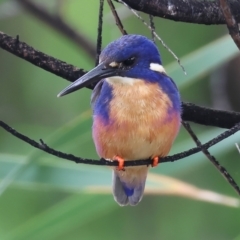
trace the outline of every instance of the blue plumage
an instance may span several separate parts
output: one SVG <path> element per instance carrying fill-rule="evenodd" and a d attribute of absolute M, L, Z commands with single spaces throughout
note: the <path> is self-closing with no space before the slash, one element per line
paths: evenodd
<path fill-rule="evenodd" d="M 134 192 L 134 188 L 133 187 L 129 187 L 125 184 L 127 183 L 121 183 L 123 184 L 123 188 L 125 192 L 125 193 L 128 197 L 132 196 Z"/>
<path fill-rule="evenodd" d="M 147 64 L 150 62 L 155 63 L 162 64 L 161 60 L 160 55 L 157 48 L 153 42 L 147 38 L 143 36 L 139 35 L 125 35 L 110 43 L 101 53 L 100 60 L 101 62 L 105 61 L 108 62 L 115 61 L 120 63 L 121 62 L 132 57 L 132 56 L 136 56 L 138 60 L 139 67 L 143 67 L 145 66 L 149 67 Z"/>
<path fill-rule="evenodd" d="M 112 88 L 107 82 L 103 81 L 104 82 L 99 82 L 92 92 L 91 100 L 91 104 L 93 109 L 93 114 L 96 115 L 101 115 L 103 119 L 105 124 L 109 123 L 109 104 L 112 99 Z"/>

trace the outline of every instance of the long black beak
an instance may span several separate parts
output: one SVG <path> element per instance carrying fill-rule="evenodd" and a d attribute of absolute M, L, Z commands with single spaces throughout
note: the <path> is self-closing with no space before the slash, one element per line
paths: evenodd
<path fill-rule="evenodd" d="M 117 68 L 113 68 L 109 66 L 106 66 L 104 62 L 102 63 L 101 63 L 93 69 L 75 81 L 63 90 L 56 96 L 60 97 L 66 95 L 84 87 L 107 77 L 113 76 L 117 76 L 118 74 L 118 70 Z"/>

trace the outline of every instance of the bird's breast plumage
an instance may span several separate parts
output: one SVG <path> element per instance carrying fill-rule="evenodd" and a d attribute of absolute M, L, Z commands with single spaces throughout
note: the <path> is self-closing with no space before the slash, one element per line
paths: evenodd
<path fill-rule="evenodd" d="M 102 157 L 111 159 L 116 155 L 120 156 L 126 160 L 143 159 L 156 156 L 163 156 L 167 155 L 178 132 L 180 125 L 180 112 L 179 108 L 175 109 L 172 102 L 167 93 L 164 92 L 158 83 L 149 83 L 140 79 L 135 79 L 133 84 L 123 84 L 105 80 L 100 94 L 94 106 L 93 125 L 93 137 L 98 154 Z M 176 95 L 178 93 L 176 88 Z M 104 103 L 105 106 L 103 111 Z"/>

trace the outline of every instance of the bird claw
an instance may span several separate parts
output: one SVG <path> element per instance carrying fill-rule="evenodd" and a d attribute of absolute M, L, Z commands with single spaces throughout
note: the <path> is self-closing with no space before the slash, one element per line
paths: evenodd
<path fill-rule="evenodd" d="M 124 159 L 116 155 L 115 157 L 114 155 L 114 161 L 117 161 L 118 163 L 118 167 L 116 169 L 119 171 L 125 171 L 124 166 Z"/>
<path fill-rule="evenodd" d="M 152 160 L 152 164 L 151 165 L 152 167 L 156 167 L 158 165 L 159 161 L 159 157 L 154 157 Z"/>

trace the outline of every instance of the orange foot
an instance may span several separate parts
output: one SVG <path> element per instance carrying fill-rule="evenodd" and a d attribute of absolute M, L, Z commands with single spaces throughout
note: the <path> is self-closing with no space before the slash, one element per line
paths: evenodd
<path fill-rule="evenodd" d="M 117 161 L 118 161 L 118 167 L 116 168 L 118 171 L 122 171 L 120 170 L 124 171 L 125 170 L 124 167 L 124 159 L 116 155 L 115 157 L 114 155 L 114 160 Z"/>
<path fill-rule="evenodd" d="M 153 160 L 152 163 L 152 167 L 156 167 L 158 165 L 159 161 L 159 157 L 155 157 L 151 160 Z"/>

